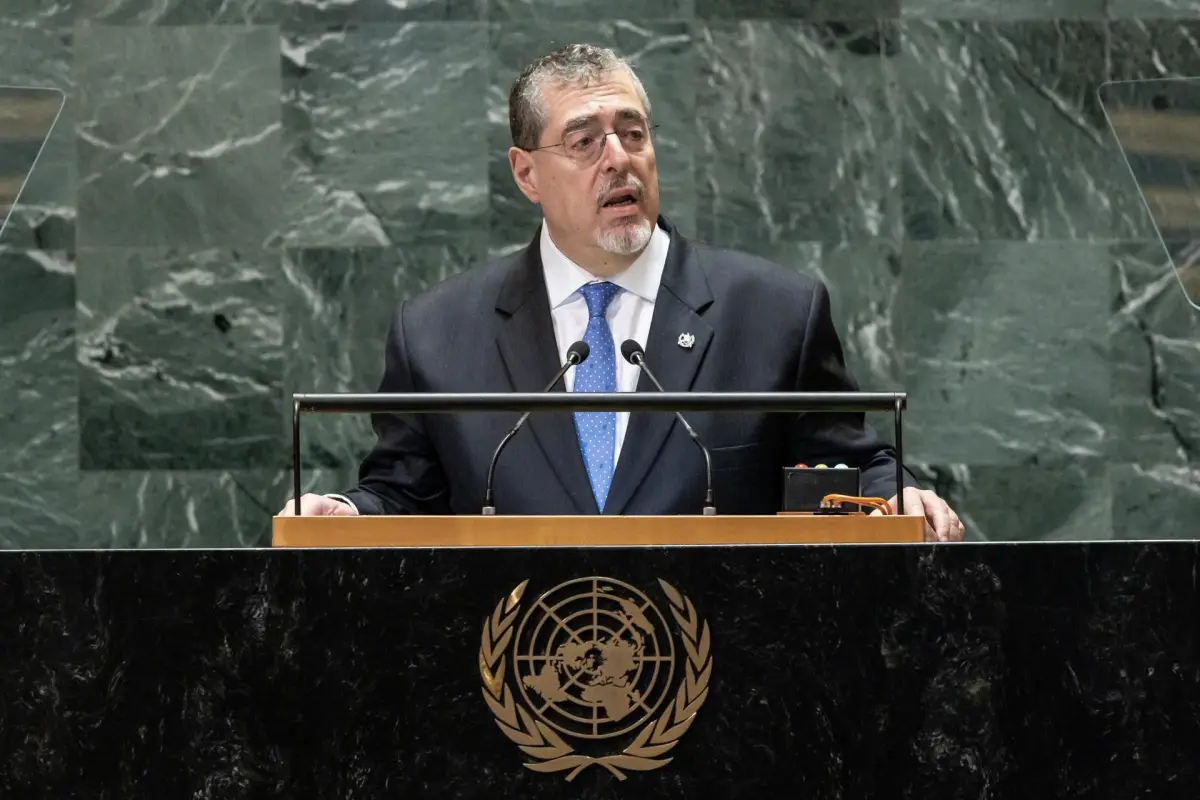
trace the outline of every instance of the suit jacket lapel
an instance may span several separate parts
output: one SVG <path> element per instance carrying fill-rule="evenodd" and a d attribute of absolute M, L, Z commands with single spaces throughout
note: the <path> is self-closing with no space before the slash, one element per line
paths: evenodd
<path fill-rule="evenodd" d="M 683 392 L 691 389 L 713 334 L 711 326 L 702 319 L 701 314 L 713 301 L 711 291 L 693 252 L 687 242 L 661 217 L 659 222 L 672 236 L 660 287 L 656 299 L 648 341 L 645 346 L 646 360 L 667 392 Z M 677 423 L 674 414 L 660 412 L 642 413 L 631 415 L 605 509 L 605 514 L 621 514 L 654 463 L 670 432 Z M 658 391 L 643 372 L 637 386 L 637 392 Z M 678 340 L 683 333 L 691 333 L 696 338 L 690 348 L 679 347 Z"/>
<path fill-rule="evenodd" d="M 538 246 L 539 230 L 532 244 L 517 257 L 497 299 L 497 345 L 513 389 L 517 392 L 541 392 L 560 366 Z M 580 513 L 595 514 L 598 510 L 590 485 L 570 412 L 534 412 L 526 422 L 558 479 Z M 566 391 L 561 380 L 553 391 Z"/>

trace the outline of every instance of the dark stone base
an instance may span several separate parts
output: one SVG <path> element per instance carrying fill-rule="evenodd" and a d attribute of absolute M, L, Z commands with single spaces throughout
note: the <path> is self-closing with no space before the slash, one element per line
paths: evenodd
<path fill-rule="evenodd" d="M 492 798 L 723 797 L 1051 798 L 1191 796 L 1200 781 L 1200 663 L 1197 653 L 1196 543 L 652 549 L 213 551 L 8 553 L 0 561 L 0 797 L 172 798 Z M 671 620 L 660 577 L 685 594 L 712 632 L 710 693 L 663 768 L 623 772 L 625 781 L 593 764 L 568 783 L 565 772 L 541 775 L 521 765 L 529 759 L 501 732 L 483 695 L 478 659 L 485 622 L 514 587 L 529 578 L 520 613 L 556 583 L 596 574 L 641 588 Z M 614 752 L 598 741 L 587 752 Z"/>

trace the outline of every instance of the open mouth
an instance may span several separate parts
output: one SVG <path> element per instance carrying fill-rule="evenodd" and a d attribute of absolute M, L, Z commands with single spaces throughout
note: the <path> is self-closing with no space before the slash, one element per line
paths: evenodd
<path fill-rule="evenodd" d="M 637 201 L 633 192 L 629 190 L 621 190 L 610 194 L 603 204 L 603 208 L 615 208 L 631 206 L 635 205 Z"/>

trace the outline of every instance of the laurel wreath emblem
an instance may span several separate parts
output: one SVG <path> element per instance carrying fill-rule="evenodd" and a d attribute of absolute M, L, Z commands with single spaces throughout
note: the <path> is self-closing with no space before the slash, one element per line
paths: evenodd
<path fill-rule="evenodd" d="M 711 640 L 708 624 L 700 620 L 691 601 L 660 578 L 659 583 L 670 604 L 671 611 L 678 625 L 687 655 L 685 670 L 674 700 L 658 717 L 648 721 L 628 746 L 618 753 L 597 757 L 580 754 L 548 725 L 534 717 L 515 697 L 506 680 L 506 651 L 511 642 L 527 580 L 523 582 L 498 603 L 492 615 L 484 621 L 479 659 L 484 697 L 500 730 L 526 754 L 536 760 L 524 764 L 527 768 L 540 773 L 568 772 L 565 780 L 570 781 L 592 764 L 605 768 L 621 781 L 626 779 L 625 771 L 649 771 L 666 766 L 674 757 L 661 757 L 675 747 L 693 723 L 707 696 L 712 669 Z"/>

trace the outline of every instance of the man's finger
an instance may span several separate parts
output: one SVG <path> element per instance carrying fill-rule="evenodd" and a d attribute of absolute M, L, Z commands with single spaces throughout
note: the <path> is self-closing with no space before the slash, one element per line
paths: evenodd
<path fill-rule="evenodd" d="M 924 525 L 923 540 L 927 542 L 936 541 L 936 530 L 931 526 L 927 513 L 927 502 L 922 491 L 910 487 L 905 489 L 904 498 L 904 516 L 919 516 L 923 518 Z M 890 503 L 893 514 L 897 513 L 897 504 L 894 497 Z"/>
<path fill-rule="evenodd" d="M 940 542 L 949 540 L 951 530 L 950 509 L 945 502 L 932 493 L 920 492 L 926 518 L 933 529 L 934 540 Z"/>
<path fill-rule="evenodd" d="M 949 509 L 949 513 L 951 518 L 951 522 L 950 541 L 962 541 L 965 534 L 965 527 L 958 516 L 953 509 Z"/>

